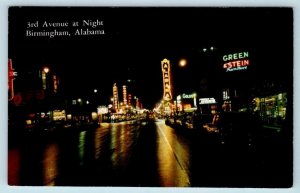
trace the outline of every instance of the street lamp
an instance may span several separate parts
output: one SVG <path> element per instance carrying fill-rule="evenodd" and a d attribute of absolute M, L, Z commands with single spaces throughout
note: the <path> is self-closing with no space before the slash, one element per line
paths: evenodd
<path fill-rule="evenodd" d="M 51 70 L 47 67 L 44 67 L 43 70 L 46 74 L 47 73 Z"/>
<path fill-rule="evenodd" d="M 49 73 L 50 69 L 48 67 L 44 67 L 42 70 L 42 86 L 43 90 L 47 90 L 48 84 L 50 83 L 47 83 L 47 74 Z"/>
<path fill-rule="evenodd" d="M 99 91 L 96 89 L 94 89 L 94 93 L 97 93 Z"/>
<path fill-rule="evenodd" d="M 187 63 L 187 62 L 185 59 L 181 59 L 179 62 L 179 66 L 181 67 L 185 67 Z"/>

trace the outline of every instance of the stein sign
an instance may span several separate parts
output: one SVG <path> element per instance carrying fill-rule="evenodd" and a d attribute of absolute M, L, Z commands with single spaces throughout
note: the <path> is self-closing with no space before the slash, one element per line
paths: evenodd
<path fill-rule="evenodd" d="M 250 64 L 249 57 L 249 52 L 240 52 L 238 53 L 228 54 L 223 56 L 223 60 L 224 64 L 223 63 L 223 68 L 226 69 L 226 72 L 238 71 L 242 70 L 246 70 Z"/>

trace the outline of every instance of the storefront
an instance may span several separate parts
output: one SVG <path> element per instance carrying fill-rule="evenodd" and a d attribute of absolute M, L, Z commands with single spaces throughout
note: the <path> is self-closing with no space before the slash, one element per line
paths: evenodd
<path fill-rule="evenodd" d="M 200 98 L 199 101 L 199 108 L 200 114 L 214 114 L 214 113 L 217 109 L 217 104 L 215 98 Z"/>
<path fill-rule="evenodd" d="M 264 97 L 258 97 L 253 99 L 253 104 L 255 105 L 254 110 L 256 113 L 257 111 L 259 115 L 264 124 L 276 126 L 281 126 L 283 122 L 286 118 L 287 104 L 287 93 L 280 93 L 276 94 Z"/>
<path fill-rule="evenodd" d="M 197 102 L 196 97 L 197 99 L 197 95 L 196 93 L 188 94 L 183 93 L 183 94 L 177 96 L 176 101 L 174 101 L 175 109 L 178 112 L 193 112 L 197 110 Z"/>

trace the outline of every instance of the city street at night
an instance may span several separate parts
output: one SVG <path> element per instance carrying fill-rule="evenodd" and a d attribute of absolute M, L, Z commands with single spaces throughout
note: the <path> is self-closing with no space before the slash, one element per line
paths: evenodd
<path fill-rule="evenodd" d="M 293 72 L 293 9 L 288 7 L 219 7 L 31 7 L 13 6 L 8 8 L 8 100 L 8 131 L 7 184 L 11 186 L 108 187 L 174 187 L 289 188 L 293 186 L 294 91 Z"/>

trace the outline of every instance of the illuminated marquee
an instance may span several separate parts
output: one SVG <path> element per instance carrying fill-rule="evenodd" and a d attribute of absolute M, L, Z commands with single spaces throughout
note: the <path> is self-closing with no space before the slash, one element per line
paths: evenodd
<path fill-rule="evenodd" d="M 164 61 L 161 61 L 162 66 L 163 82 L 164 94 L 163 96 L 164 100 L 168 101 L 172 100 L 171 88 L 170 73 L 170 61 L 166 59 L 162 60 Z"/>
<path fill-rule="evenodd" d="M 237 71 L 242 70 L 246 70 L 250 64 L 249 56 L 249 52 L 241 52 L 232 54 L 225 55 L 223 56 L 223 60 L 225 63 L 223 64 L 223 68 L 226 69 L 226 72 Z"/>
<path fill-rule="evenodd" d="M 202 98 L 200 99 L 199 100 L 199 104 L 215 104 L 216 102 L 217 101 L 213 98 Z"/>

